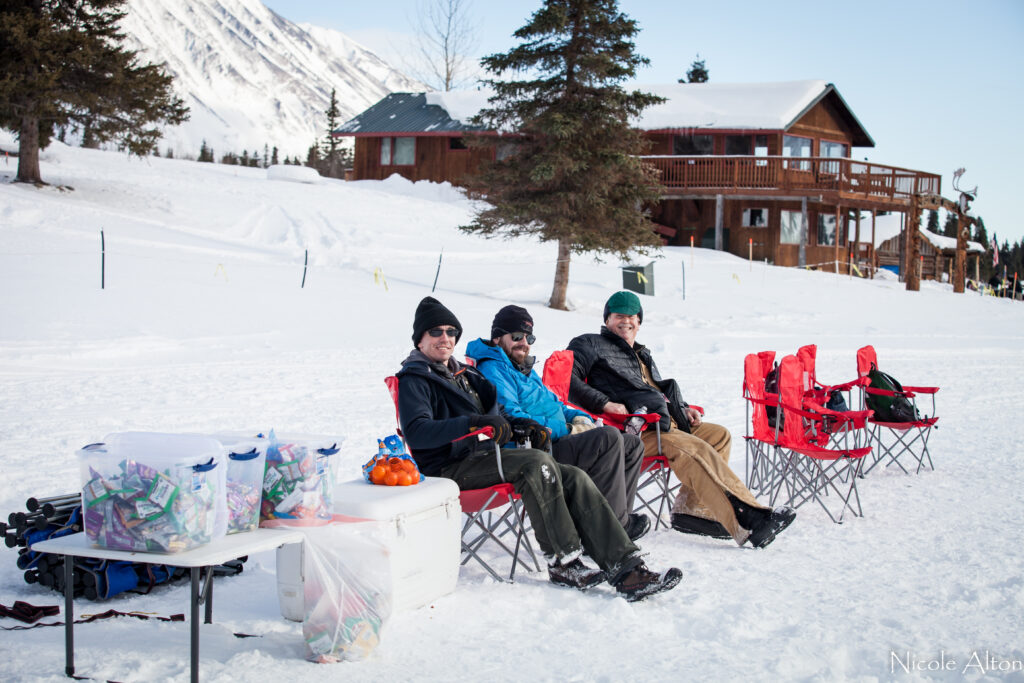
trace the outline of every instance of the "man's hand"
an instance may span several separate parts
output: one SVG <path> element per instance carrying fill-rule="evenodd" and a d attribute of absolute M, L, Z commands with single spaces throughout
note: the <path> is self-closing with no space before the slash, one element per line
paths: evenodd
<path fill-rule="evenodd" d="M 690 407 L 686 407 L 686 413 L 689 420 L 691 428 L 698 427 L 702 422 L 702 414 L 697 409 Z"/>
<path fill-rule="evenodd" d="M 537 422 L 528 418 L 515 418 L 511 420 L 513 438 L 518 442 L 529 438 L 532 448 L 545 450 L 550 440 L 550 435 L 547 429 Z"/>
<path fill-rule="evenodd" d="M 500 445 L 506 443 L 512 439 L 512 429 L 508 422 L 500 415 L 479 415 L 471 418 L 470 433 L 490 426 L 493 430 L 493 438 L 496 443 Z"/>
<path fill-rule="evenodd" d="M 629 414 L 629 412 L 625 405 L 610 401 L 605 404 L 602 412 L 611 414 L 624 415 Z"/>

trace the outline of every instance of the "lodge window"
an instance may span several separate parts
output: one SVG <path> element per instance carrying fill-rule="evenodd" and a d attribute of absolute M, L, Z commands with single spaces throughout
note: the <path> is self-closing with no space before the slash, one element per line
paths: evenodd
<path fill-rule="evenodd" d="M 812 149 L 812 139 L 803 137 L 786 135 L 783 138 L 782 156 L 789 157 L 810 157 Z M 804 161 L 802 162 L 784 162 L 784 167 L 793 169 L 810 171 L 810 162 Z"/>
<path fill-rule="evenodd" d="M 819 214 L 817 218 L 817 244 L 820 246 L 831 246 L 835 245 L 836 235 L 836 219 L 835 215 L 831 215 Z"/>
<path fill-rule="evenodd" d="M 819 156 L 833 158 L 846 158 L 848 154 L 848 146 L 843 143 L 834 142 L 822 140 L 820 143 L 820 152 Z M 822 171 L 826 173 L 838 174 L 840 170 L 840 164 L 837 162 L 822 162 Z"/>
<path fill-rule="evenodd" d="M 754 138 L 754 155 L 760 157 L 768 156 L 769 151 L 768 146 L 768 136 L 764 135 L 756 135 Z M 755 165 L 762 166 L 766 166 L 768 161 L 757 161 Z"/>
<path fill-rule="evenodd" d="M 710 135 L 694 135 L 684 136 L 676 135 L 673 140 L 673 154 L 678 155 L 709 155 L 713 154 L 713 137 Z"/>
<path fill-rule="evenodd" d="M 449 150 L 464 150 L 468 149 L 464 139 L 461 137 L 449 137 L 448 140 L 449 144 L 448 145 Z"/>
<path fill-rule="evenodd" d="M 768 219 L 768 208 L 749 208 L 743 210 L 742 219 L 742 227 L 767 227 Z"/>
<path fill-rule="evenodd" d="M 801 219 L 802 215 L 800 211 L 794 211 L 782 210 L 780 213 L 780 244 L 799 244 L 801 233 Z"/>
<path fill-rule="evenodd" d="M 725 138 L 725 155 L 750 155 L 752 150 L 752 136 L 748 135 L 727 135 Z"/>
<path fill-rule="evenodd" d="M 381 139 L 381 154 L 380 161 L 381 165 L 414 165 L 415 161 L 415 137 L 386 137 Z"/>

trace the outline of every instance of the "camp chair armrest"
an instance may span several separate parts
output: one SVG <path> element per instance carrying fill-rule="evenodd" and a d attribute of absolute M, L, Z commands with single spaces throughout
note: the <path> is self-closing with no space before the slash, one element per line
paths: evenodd
<path fill-rule="evenodd" d="M 832 385 L 818 385 L 822 390 L 831 391 L 837 390 L 842 391 L 848 391 L 857 386 L 862 385 L 862 379 L 858 379 L 840 384 Z"/>
<path fill-rule="evenodd" d="M 687 406 L 696 410 L 703 416 L 705 413 L 703 407 L 697 405 L 689 404 L 689 406 Z"/>
<path fill-rule="evenodd" d="M 835 411 L 814 402 L 806 401 L 804 406 L 809 408 L 815 413 L 832 416 L 842 421 L 848 421 L 852 422 L 856 420 L 869 418 L 874 412 L 870 410 L 856 411 Z"/>
<path fill-rule="evenodd" d="M 909 386 L 904 385 L 904 390 L 911 392 L 925 394 L 936 394 L 940 387 Z"/>
<path fill-rule="evenodd" d="M 904 391 L 891 391 L 870 387 L 866 387 L 865 390 L 868 394 L 895 397 L 901 397 L 899 396 L 910 398 L 914 397 L 916 395 L 911 391 L 907 391 L 905 386 Z"/>
<path fill-rule="evenodd" d="M 465 435 L 453 440 L 452 444 L 474 436 L 478 436 L 478 438 L 483 438 L 492 439 L 494 434 L 492 427 L 489 426 L 470 432 Z"/>
<path fill-rule="evenodd" d="M 765 397 L 761 399 L 747 396 L 746 399 L 754 403 L 773 407 L 778 406 L 778 400 L 777 395 L 765 395 Z"/>

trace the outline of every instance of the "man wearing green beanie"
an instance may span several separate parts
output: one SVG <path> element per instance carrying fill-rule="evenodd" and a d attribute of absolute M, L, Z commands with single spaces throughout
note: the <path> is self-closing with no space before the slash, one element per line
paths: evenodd
<path fill-rule="evenodd" d="M 573 339 L 568 346 L 575 356 L 569 396 L 571 401 L 589 412 L 622 415 L 646 411 L 660 415 L 660 451 L 682 484 L 672 509 L 672 526 L 679 532 L 734 539 L 740 545 L 747 542 L 758 548 L 765 547 L 794 520 L 795 512 L 788 507 L 773 509 L 759 503 L 728 465 L 732 437 L 725 427 L 703 421 L 701 413 L 684 402 L 679 384 L 674 379 L 662 379 L 648 348 L 635 340 L 643 320 L 643 309 L 639 298 L 631 292 L 621 290 L 610 297 L 604 307 L 604 325 L 598 334 L 584 334 Z M 647 456 L 659 454 L 659 440 L 655 429 L 648 429 L 642 436 Z"/>

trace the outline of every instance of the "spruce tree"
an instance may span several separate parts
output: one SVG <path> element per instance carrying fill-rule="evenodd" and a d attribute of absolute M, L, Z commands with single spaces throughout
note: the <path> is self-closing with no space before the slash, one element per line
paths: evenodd
<path fill-rule="evenodd" d="M 645 209 L 659 200 L 657 173 L 638 157 L 650 147 L 642 134 L 629 125 L 645 108 L 663 100 L 649 93 L 625 91 L 620 84 L 635 75 L 637 67 L 649 61 L 633 52 L 637 23 L 619 12 L 616 0 L 547 0 L 514 35 L 521 43 L 505 53 L 485 57 L 481 63 L 494 78 L 485 82 L 495 93 L 473 122 L 489 130 L 510 131 L 513 135 L 474 135 L 468 140 L 473 147 L 502 147 L 509 151 L 470 179 L 470 185 L 480 188 L 491 208 L 482 209 L 462 230 L 487 236 L 524 237 L 557 242 L 558 252 L 550 307 L 565 310 L 571 254 L 593 251 L 626 255 L 634 249 L 643 254 L 660 244 Z"/>
<path fill-rule="evenodd" d="M 271 165 L 275 165 L 279 164 L 278 155 L 278 148 L 275 146 L 272 151 L 271 162 L 270 160 Z"/>
<path fill-rule="evenodd" d="M 47 146 L 58 128 L 69 125 L 85 127 L 97 144 L 112 140 L 132 154 L 145 155 L 153 149 L 161 136 L 156 124 L 177 124 L 187 119 L 187 107 L 171 90 L 172 79 L 161 66 L 139 63 L 137 53 L 121 47 L 124 36 L 119 27 L 126 0 L 5 0 L 0 6 L 0 126 L 16 131 L 19 138 L 19 163 L 16 181 L 40 183 L 39 149 Z"/>
<path fill-rule="evenodd" d="M 198 159 L 199 162 L 207 162 L 212 163 L 214 160 L 214 150 L 208 146 L 204 138 L 202 141 Z"/>
<path fill-rule="evenodd" d="M 946 220 L 944 224 L 942 234 L 948 237 L 956 239 L 959 220 L 956 214 L 952 212 L 947 212 L 946 216 Z"/>
<path fill-rule="evenodd" d="M 926 229 L 934 234 L 940 234 L 939 227 L 938 210 L 932 209 L 927 211 L 927 220 Z"/>
<path fill-rule="evenodd" d="M 709 81 L 709 73 L 706 68 L 705 64 L 705 60 L 701 60 L 698 52 L 695 62 L 692 62 L 690 68 L 687 72 L 687 82 L 692 83 L 703 83 Z M 684 82 L 681 78 L 679 82 Z"/>

